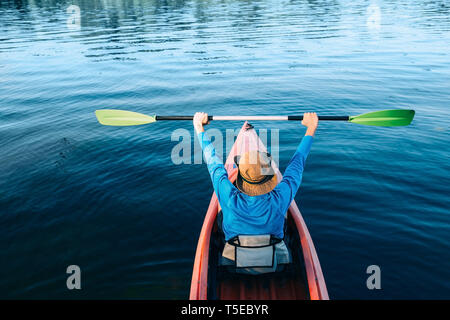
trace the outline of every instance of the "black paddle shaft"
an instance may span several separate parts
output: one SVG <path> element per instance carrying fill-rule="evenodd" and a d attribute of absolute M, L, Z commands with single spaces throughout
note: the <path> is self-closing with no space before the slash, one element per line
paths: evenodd
<path fill-rule="evenodd" d="M 193 120 L 193 116 L 156 116 L 156 120 L 158 121 L 163 120 Z M 348 116 L 318 116 L 319 120 L 332 121 L 349 121 L 350 117 Z M 287 120 L 292 121 L 299 121 L 303 120 L 303 115 L 299 115 L 301 116 L 287 116 Z M 209 115 L 208 118 L 210 121 L 213 120 L 213 116 Z"/>

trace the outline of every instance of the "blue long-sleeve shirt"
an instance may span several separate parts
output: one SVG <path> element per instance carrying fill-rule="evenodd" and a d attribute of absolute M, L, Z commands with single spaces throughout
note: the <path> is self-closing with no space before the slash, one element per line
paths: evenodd
<path fill-rule="evenodd" d="M 225 239 L 228 240 L 238 235 L 255 235 L 270 234 L 279 238 L 284 238 L 283 230 L 285 215 L 301 183 L 304 166 L 312 144 L 313 136 L 304 136 L 284 173 L 282 181 L 270 192 L 262 195 L 254 196 L 250 196 L 240 191 L 229 181 L 227 172 L 222 162 L 217 156 L 211 140 L 205 132 L 199 132 L 198 136 L 204 155 L 212 181 L 214 190 L 217 196 L 222 209 L 223 219 L 222 227 L 225 235 Z"/>

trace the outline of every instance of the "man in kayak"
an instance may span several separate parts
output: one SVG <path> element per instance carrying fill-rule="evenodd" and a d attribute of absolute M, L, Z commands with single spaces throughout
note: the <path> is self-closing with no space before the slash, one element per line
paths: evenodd
<path fill-rule="evenodd" d="M 284 173 L 282 180 L 279 182 L 271 167 L 271 158 L 269 154 L 256 151 L 246 153 L 236 160 L 239 171 L 235 186 L 229 181 L 227 172 L 222 162 L 217 156 L 212 143 L 204 129 L 204 125 L 208 124 L 208 114 L 199 112 L 194 115 L 193 123 L 199 139 L 213 184 L 214 189 L 222 209 L 223 220 L 222 227 L 226 241 L 240 235 L 263 235 L 268 234 L 283 240 L 285 215 L 301 183 L 305 162 L 310 150 L 315 132 L 318 125 L 318 116 L 314 113 L 305 113 L 302 122 L 307 128 L 306 132 Z"/>

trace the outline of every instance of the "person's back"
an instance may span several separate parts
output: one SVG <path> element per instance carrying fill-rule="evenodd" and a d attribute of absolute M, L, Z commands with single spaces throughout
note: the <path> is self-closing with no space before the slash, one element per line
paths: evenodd
<path fill-rule="evenodd" d="M 214 148 L 208 136 L 204 131 L 203 125 L 208 124 L 208 115 L 204 113 L 196 113 L 194 117 L 194 127 L 198 136 L 212 180 L 213 186 L 221 207 L 223 218 L 222 226 L 226 241 L 240 235 L 270 235 L 282 240 L 285 215 L 300 185 L 305 162 L 310 150 L 314 134 L 318 124 L 318 116 L 314 113 L 305 113 L 302 123 L 307 129 L 305 136 L 302 140 L 283 175 L 283 179 L 279 183 L 272 167 L 270 154 L 255 152 L 249 152 L 234 160 L 239 169 L 236 186 L 229 181 L 227 172 L 222 162 L 215 154 Z"/>

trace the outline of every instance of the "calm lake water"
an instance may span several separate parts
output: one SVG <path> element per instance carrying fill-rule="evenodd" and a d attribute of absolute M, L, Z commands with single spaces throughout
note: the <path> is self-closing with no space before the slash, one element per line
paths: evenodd
<path fill-rule="evenodd" d="M 450 4 L 446 1 L 271 1 L 206 1 L 108 0 L 40 1 L 0 0 L 0 298 L 108 298 L 187 299 L 196 245 L 212 190 L 205 165 L 173 165 L 170 151 L 178 142 L 170 139 L 176 128 L 192 129 L 191 122 L 162 122 L 146 126 L 121 128 L 100 126 L 93 115 L 96 109 L 115 108 L 160 115 L 187 114 L 202 111 L 217 115 L 294 115 L 313 110 L 323 115 L 353 115 L 382 109 L 409 108 L 417 110 L 415 119 L 409 127 L 385 128 L 343 123 L 320 123 L 297 199 L 314 241 L 332 299 L 450 298 L 449 108 L 450 94 Z M 299 123 L 260 122 L 252 124 L 264 129 L 279 129 L 280 167 L 283 172 L 305 130 Z M 82 291 L 66 290 L 67 265 L 79 265 L 82 271 Z M 382 290 L 367 290 L 367 266 L 380 265 Z M 242 122 L 211 123 L 216 129 L 240 128 Z"/>

